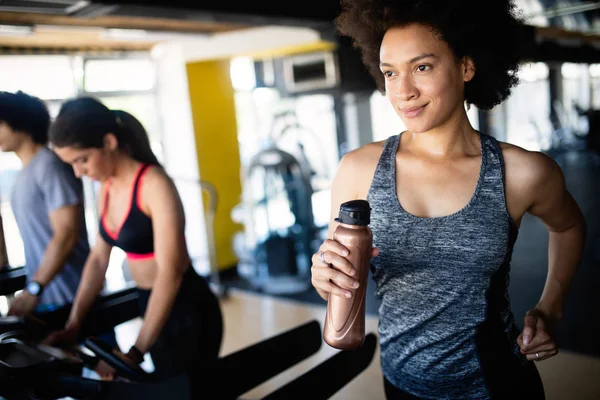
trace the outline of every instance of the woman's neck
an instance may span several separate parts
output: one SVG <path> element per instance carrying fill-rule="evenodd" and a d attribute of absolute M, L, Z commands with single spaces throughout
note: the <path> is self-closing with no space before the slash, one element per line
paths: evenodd
<path fill-rule="evenodd" d="M 116 184 L 119 186 L 123 185 L 128 187 L 131 183 L 132 177 L 134 176 L 140 165 L 138 161 L 133 159 L 127 155 L 123 154 L 119 154 L 119 155 L 115 157 L 113 170 L 110 179 L 112 185 Z"/>
<path fill-rule="evenodd" d="M 433 158 L 445 158 L 443 159 L 458 157 L 478 151 L 479 148 L 478 135 L 477 131 L 472 127 L 465 111 L 462 109 L 451 118 L 441 125 L 429 131 L 420 133 L 413 133 L 406 131 L 402 136 L 402 149 L 406 150 L 417 155 L 422 155 Z"/>

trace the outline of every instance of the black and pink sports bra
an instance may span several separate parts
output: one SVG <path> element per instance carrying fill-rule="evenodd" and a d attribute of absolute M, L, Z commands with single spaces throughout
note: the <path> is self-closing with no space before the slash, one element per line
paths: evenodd
<path fill-rule="evenodd" d="M 108 209 L 110 181 L 108 181 L 104 191 L 104 204 L 100 221 L 99 226 L 100 233 L 102 237 L 109 245 L 119 247 L 126 253 L 128 260 L 134 261 L 154 258 L 154 251 L 152 219 L 144 213 L 141 209 L 138 192 L 144 175 L 152 165 L 146 164 L 141 164 L 137 172 L 130 195 L 129 210 L 125 215 L 124 219 L 118 227 L 116 231 L 112 231 L 107 227 L 106 220 L 107 207 Z"/>

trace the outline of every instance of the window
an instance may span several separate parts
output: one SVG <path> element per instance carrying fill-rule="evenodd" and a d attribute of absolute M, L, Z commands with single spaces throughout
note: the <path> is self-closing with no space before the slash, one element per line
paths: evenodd
<path fill-rule="evenodd" d="M 91 95 L 96 97 L 111 109 L 120 109 L 128 112 L 137 117 L 147 130 L 153 149 L 162 162 L 162 138 L 154 89 L 156 78 L 154 65 L 148 54 L 134 54 L 126 58 L 87 59 L 80 56 L 52 55 L 0 56 L 0 90 L 14 92 L 20 90 L 45 100 L 52 118 L 56 117 L 64 100 L 80 95 Z M 10 205 L 10 196 L 15 178 L 21 166 L 19 160 L 14 154 L 0 153 L 0 212 L 3 219 L 10 265 L 23 265 L 25 261 L 23 245 Z M 99 185 L 83 177 L 85 202 L 86 220 L 91 245 L 96 240 L 98 224 L 97 199 Z M 111 254 L 106 282 L 108 288 L 119 287 L 123 281 L 122 265 L 126 255 L 117 248 Z"/>
<path fill-rule="evenodd" d="M 591 81 L 591 88 L 592 94 L 591 105 L 592 109 L 600 110 L 600 64 L 591 64 L 589 67 L 589 73 Z"/>
<path fill-rule="evenodd" d="M 154 65 L 150 59 L 142 58 L 135 58 L 131 59 L 95 59 L 87 60 L 84 65 L 84 90 L 87 92 L 111 92 L 134 91 L 147 91 L 153 89 L 156 79 Z"/>
<path fill-rule="evenodd" d="M 524 66 L 519 72 L 520 84 L 512 90 L 512 94 L 505 102 L 507 130 L 507 142 L 534 151 L 545 150 L 549 148 L 552 134 L 552 126 L 550 120 L 550 83 L 548 77 L 549 71 L 547 65 L 543 63 L 531 63 Z M 534 97 L 536 101 L 531 101 Z"/>
<path fill-rule="evenodd" d="M 116 96 L 100 96 L 99 99 L 104 104 L 111 109 L 115 109 L 127 111 L 139 120 L 145 128 L 149 136 L 152 148 L 158 159 L 162 162 L 163 155 L 162 146 L 162 139 L 159 122 L 156 99 L 153 93 L 143 93 L 141 94 L 128 94 Z"/>
<path fill-rule="evenodd" d="M 7 248 L 8 258 L 11 265 L 24 265 L 25 259 L 23 244 L 10 204 L 10 195 L 14 182 L 21 167 L 21 163 L 17 156 L 12 153 L 0 153 L 0 215 L 2 216 L 5 240 Z"/>
<path fill-rule="evenodd" d="M 561 67 L 562 85 L 562 97 L 559 101 L 555 102 L 554 107 L 561 126 L 569 133 L 568 137 L 572 138 L 576 135 L 585 135 L 589 127 L 587 125 L 587 118 L 580 116 L 577 111 L 576 106 L 584 110 L 588 110 L 591 105 L 591 96 L 593 88 L 593 82 L 590 78 L 590 71 L 588 66 L 584 64 L 563 63 Z"/>
<path fill-rule="evenodd" d="M 0 57 L 0 69 L 2 72 L 0 75 L 0 90 L 4 91 L 15 92 L 19 90 L 35 96 L 45 100 L 52 99 L 62 99 L 73 96 L 77 93 L 72 64 L 70 57 L 66 56 L 40 55 L 38 56 L 4 56 Z"/>

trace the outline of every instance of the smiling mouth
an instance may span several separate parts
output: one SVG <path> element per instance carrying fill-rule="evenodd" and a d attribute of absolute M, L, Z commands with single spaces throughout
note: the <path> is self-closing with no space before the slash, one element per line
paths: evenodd
<path fill-rule="evenodd" d="M 401 110 L 404 115 L 409 118 L 415 117 L 419 115 L 427 105 L 426 103 L 425 105 L 416 108 L 402 109 Z"/>

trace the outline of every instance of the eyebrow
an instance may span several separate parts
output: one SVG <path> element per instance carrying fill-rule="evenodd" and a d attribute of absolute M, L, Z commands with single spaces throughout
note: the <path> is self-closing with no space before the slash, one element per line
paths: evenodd
<path fill-rule="evenodd" d="M 432 53 L 427 53 L 420 55 L 413 58 L 408 61 L 407 64 L 411 64 L 426 58 L 437 58 L 439 57 Z M 392 65 L 388 63 L 383 62 L 379 64 L 382 67 L 392 67 Z"/>
<path fill-rule="evenodd" d="M 87 155 L 82 155 L 84 156 L 80 156 L 72 160 L 71 160 L 70 164 L 73 164 L 87 157 Z"/>

